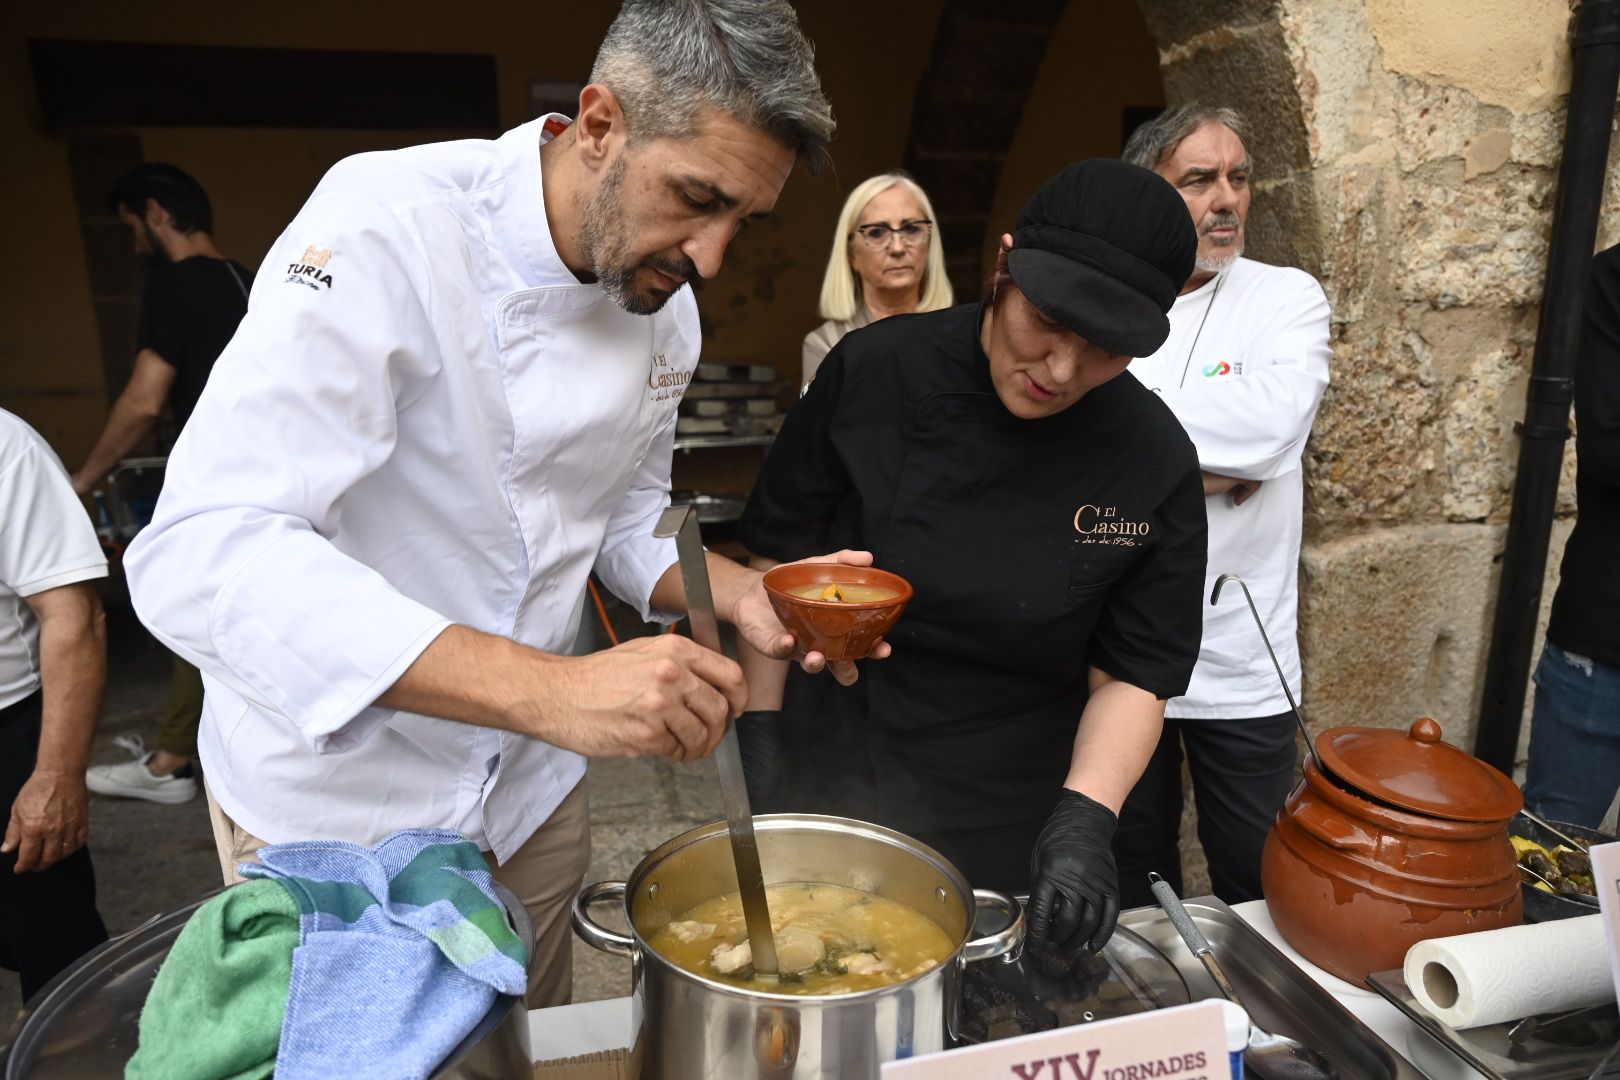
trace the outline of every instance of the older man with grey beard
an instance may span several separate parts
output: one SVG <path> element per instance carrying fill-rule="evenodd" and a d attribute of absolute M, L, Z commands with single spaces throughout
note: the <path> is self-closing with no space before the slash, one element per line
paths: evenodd
<path fill-rule="evenodd" d="M 650 535 L 668 503 L 677 401 L 698 359 L 700 331 L 690 280 L 714 275 L 740 228 L 770 213 L 796 161 L 822 167 L 834 124 L 794 12 L 783 0 L 627 0 L 609 29 L 573 118 L 550 114 L 489 141 L 454 142 L 350 157 L 331 169 L 267 257 L 241 328 L 224 352 L 172 457 L 156 517 L 128 552 L 136 610 L 164 643 L 203 670 L 206 692 L 200 747 L 223 876 L 265 844 L 316 838 L 371 844 L 405 827 L 454 828 L 483 848 L 495 876 L 526 902 L 540 939 L 530 970 L 530 1006 L 566 1002 L 570 989 L 568 905 L 588 862 L 585 758 L 655 754 L 686 762 L 710 753 L 747 697 L 738 665 L 679 636 L 645 637 L 590 656 L 569 656 L 590 572 L 647 618 L 671 622 L 686 609 L 673 543 Z M 753 645 L 783 658 L 794 651 L 755 574 L 726 559 L 709 559 L 716 609 Z"/>
<path fill-rule="evenodd" d="M 1172 333 L 1157 353 L 1133 361 L 1129 370 L 1168 404 L 1194 441 L 1203 471 L 1209 532 L 1206 597 L 1217 575 L 1237 572 L 1249 585 L 1294 696 L 1299 697 L 1300 667 L 1296 636 L 1297 572 L 1302 530 L 1303 450 L 1329 377 L 1329 308 L 1321 286 L 1303 270 L 1268 265 L 1243 257 L 1251 194 L 1252 167 L 1243 120 L 1231 109 L 1193 105 L 1175 107 L 1132 133 L 1123 158 L 1159 173 L 1181 192 L 1200 235 L 1196 267 L 1169 314 Z M 1145 772 L 1125 804 L 1114 841 L 1125 906 L 1151 903 L 1146 874 L 1155 869 L 1179 890 L 1182 750 L 1190 767 L 1198 811 L 1198 829 L 1216 895 L 1231 903 L 1260 898 L 1260 854 L 1271 822 L 1295 779 L 1295 728 L 1286 697 L 1240 594 L 1232 593 L 1216 608 L 1206 606 L 1200 655 L 1187 693 L 1168 702 L 1162 738 Z"/>

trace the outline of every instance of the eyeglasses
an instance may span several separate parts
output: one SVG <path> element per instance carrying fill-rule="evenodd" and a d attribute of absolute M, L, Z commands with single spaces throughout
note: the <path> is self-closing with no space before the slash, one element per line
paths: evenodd
<path fill-rule="evenodd" d="M 883 223 L 874 223 L 857 226 L 853 235 L 858 234 L 868 246 L 879 249 L 889 246 L 891 236 L 897 235 L 906 247 L 918 247 L 927 241 L 931 231 L 932 221 L 927 219 L 907 220 L 896 227 Z"/>

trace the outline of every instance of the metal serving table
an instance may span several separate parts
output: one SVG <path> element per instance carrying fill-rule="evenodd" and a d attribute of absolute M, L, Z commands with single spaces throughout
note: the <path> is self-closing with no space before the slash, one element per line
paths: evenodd
<path fill-rule="evenodd" d="M 1184 900 L 1184 907 L 1207 939 L 1257 1025 L 1271 1032 L 1291 1036 L 1316 1049 L 1333 1064 L 1341 1080 L 1423 1080 L 1424 1075 L 1350 1011 L 1336 997 L 1278 949 L 1238 913 L 1213 896 Z M 1121 914 L 1120 921 L 1163 952 L 1180 971 L 1194 1001 L 1220 997 L 1217 988 L 1201 964 L 1186 947 L 1165 914 L 1157 908 L 1140 908 Z"/>

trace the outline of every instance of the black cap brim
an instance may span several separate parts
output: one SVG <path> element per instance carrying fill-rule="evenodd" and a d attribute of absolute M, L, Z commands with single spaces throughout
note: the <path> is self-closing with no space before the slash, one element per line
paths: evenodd
<path fill-rule="evenodd" d="M 1106 351 L 1135 358 L 1149 356 L 1156 352 L 1168 337 L 1170 328 L 1166 314 L 1151 297 L 1117 278 L 1061 254 L 1038 249 L 1015 247 L 1009 254 L 1008 268 L 1015 282 L 1029 301 L 1050 318 Z"/>

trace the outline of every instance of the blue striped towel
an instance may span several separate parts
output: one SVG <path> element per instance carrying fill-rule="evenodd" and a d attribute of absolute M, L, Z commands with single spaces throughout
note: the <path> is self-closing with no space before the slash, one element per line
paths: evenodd
<path fill-rule="evenodd" d="M 426 1078 L 487 1012 L 498 994 L 522 995 L 526 988 L 527 946 L 511 928 L 481 853 L 469 840 L 452 830 L 420 829 L 395 833 L 373 849 L 336 841 L 301 841 L 265 847 L 255 854 L 262 862 L 241 864 L 243 876 L 274 879 L 286 888 L 300 909 L 300 943 L 293 956 L 292 979 L 276 1062 L 278 1080 L 343 1076 L 348 1080 Z"/>

